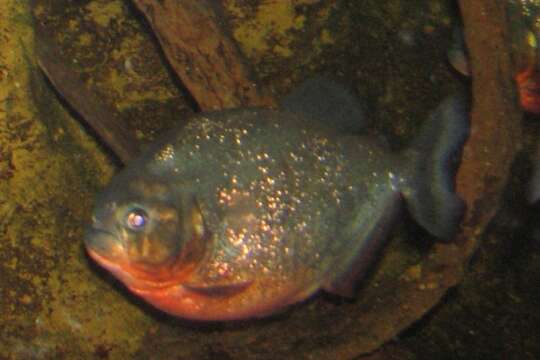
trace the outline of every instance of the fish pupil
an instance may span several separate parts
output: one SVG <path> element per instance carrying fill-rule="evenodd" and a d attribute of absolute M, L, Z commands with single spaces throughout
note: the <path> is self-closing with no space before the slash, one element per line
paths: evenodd
<path fill-rule="evenodd" d="M 147 213 L 142 209 L 138 208 L 130 211 L 127 216 L 126 222 L 129 228 L 136 231 L 142 230 L 145 226 L 147 222 L 148 218 L 148 217 Z"/>

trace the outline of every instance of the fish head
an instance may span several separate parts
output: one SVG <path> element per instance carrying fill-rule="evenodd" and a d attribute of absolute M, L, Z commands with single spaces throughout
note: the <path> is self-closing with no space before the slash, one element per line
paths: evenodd
<path fill-rule="evenodd" d="M 112 183 L 97 197 L 91 225 L 87 231 L 84 240 L 88 254 L 99 264 L 108 270 L 132 291 L 150 291 L 167 287 L 183 282 L 197 266 L 205 252 L 205 236 L 201 213 L 193 196 L 177 194 L 167 182 L 147 177 L 131 178 L 128 171 L 115 177 Z"/>
<path fill-rule="evenodd" d="M 195 320 L 230 320 L 266 316 L 297 300 L 297 282 L 286 282 L 283 275 L 267 274 L 253 267 L 253 263 L 275 262 L 275 259 L 266 259 L 260 254 L 235 253 L 229 249 L 220 254 L 218 244 L 231 244 L 239 241 L 236 229 L 247 229 L 250 233 L 244 241 L 254 242 L 261 238 L 262 231 L 269 232 L 268 226 L 259 226 L 258 216 L 249 200 L 242 198 L 230 206 L 215 226 L 207 226 L 204 215 L 204 203 L 183 187 L 159 176 L 153 177 L 147 174 L 137 177 L 137 172 L 128 167 L 121 171 L 96 199 L 91 225 L 86 233 L 84 241 L 89 256 L 118 279 L 133 293 L 141 297 L 155 307 L 172 315 Z M 257 248 L 257 244 L 245 243 L 249 247 Z M 224 231 L 214 231 L 209 229 L 221 229 Z"/>

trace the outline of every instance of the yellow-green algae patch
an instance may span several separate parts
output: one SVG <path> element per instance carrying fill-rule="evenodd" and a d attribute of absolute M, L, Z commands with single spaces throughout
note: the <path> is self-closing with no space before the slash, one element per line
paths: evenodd
<path fill-rule="evenodd" d="M 113 1 L 107 0 L 103 1 L 96 1 L 98 0 L 90 2 L 86 7 L 87 12 L 88 10 L 88 17 L 92 19 L 98 25 L 105 28 L 109 26 L 112 20 L 121 19 L 123 18 L 123 5 L 121 1 Z"/>
<path fill-rule="evenodd" d="M 68 258 L 64 261 L 51 272 L 47 285 L 51 292 L 55 295 L 38 316 L 36 320 L 43 340 L 50 338 L 52 344 L 70 343 L 70 347 L 65 349 L 63 353 L 77 355 L 77 350 L 85 354 L 94 354 L 106 348 L 110 358 L 125 358 L 137 351 L 141 343 L 141 338 L 149 328 L 150 320 L 134 305 L 126 301 L 124 296 L 111 288 L 109 284 L 105 283 L 89 270 L 88 265 L 84 258 L 80 243 L 71 244 Z"/>
<path fill-rule="evenodd" d="M 34 66 L 32 47 L 33 36 L 28 3 L 15 0 L 4 0 L 0 21 L 0 106 L 0 274 L 0 358 L 12 359 L 55 358 L 93 358 L 106 352 L 110 358 L 125 358 L 137 350 L 142 336 L 148 329 L 148 318 L 92 271 L 82 247 L 83 226 L 88 219 L 95 191 L 111 177 L 113 169 L 93 142 L 59 105 L 54 95 L 44 84 Z"/>
<path fill-rule="evenodd" d="M 149 39 L 138 32 L 129 36 L 119 37 L 113 48 L 103 53 L 103 62 L 110 62 L 116 66 L 104 66 L 104 72 L 98 81 L 100 86 L 115 93 L 114 99 L 116 108 L 121 111 L 131 108 L 136 104 L 151 101 L 165 102 L 178 96 L 178 90 L 170 86 L 164 86 L 168 81 L 167 74 L 162 70 L 151 73 L 147 73 L 137 65 L 145 62 L 144 57 L 148 55 L 148 51 L 144 51 Z M 86 6 L 88 13 L 84 15 L 84 20 L 95 24 L 99 27 L 107 28 L 113 20 L 121 27 L 126 23 L 127 10 L 124 3 L 120 1 L 109 1 L 95 0 Z M 78 34 L 80 47 L 88 49 L 92 47 L 92 40 L 95 36 L 95 32 Z"/>
<path fill-rule="evenodd" d="M 151 74 L 144 72 L 136 65 L 145 61 L 141 57 L 141 50 L 144 46 L 146 39 L 142 36 L 138 34 L 131 37 L 127 37 L 123 39 L 119 47 L 111 52 L 111 60 L 123 64 L 120 71 L 116 68 L 111 68 L 103 79 L 103 85 L 107 88 L 116 91 L 116 108 L 121 111 L 131 107 L 135 104 L 147 101 L 152 101 L 165 102 L 179 96 L 177 89 L 169 87 L 164 85 L 166 73 L 162 71 Z M 138 85 L 143 81 L 145 86 Z"/>
<path fill-rule="evenodd" d="M 229 13 L 237 19 L 239 24 L 234 30 L 233 34 L 235 38 L 241 45 L 248 57 L 255 58 L 272 49 L 277 54 L 283 57 L 290 57 L 293 53 L 293 49 L 291 49 L 292 39 L 288 34 L 293 30 L 299 30 L 303 28 L 306 20 L 306 16 L 297 14 L 295 7 L 304 4 L 309 5 L 314 1 L 296 1 L 288 0 L 272 2 L 263 2 L 258 5 L 254 12 L 250 12 L 243 0 L 229 0 L 225 2 L 225 6 Z"/>
<path fill-rule="evenodd" d="M 35 11 L 37 21 L 47 35 L 43 41 L 53 43 L 59 50 L 58 62 L 68 65 L 72 71 L 80 74 L 79 79 L 84 81 L 87 87 L 112 108 L 116 117 L 125 124 L 129 131 L 140 131 L 142 143 L 151 140 L 158 129 L 167 128 L 183 119 L 179 115 L 192 113 L 191 104 L 177 87 L 164 66 L 163 59 L 159 56 L 158 47 L 144 27 L 134 16 L 126 2 L 113 1 L 115 9 L 107 27 L 100 26 L 100 11 L 88 11 L 108 2 L 94 1 L 83 7 L 75 6 L 60 6 L 56 3 L 43 0 L 36 0 Z"/>
<path fill-rule="evenodd" d="M 290 89 L 290 84 L 303 77 L 302 73 L 319 68 L 323 59 L 320 55 L 325 51 L 331 51 L 350 30 L 350 24 L 347 20 L 347 14 L 339 10 L 336 1 L 330 0 L 266 1 L 234 0 L 223 1 L 223 6 L 233 37 L 248 60 L 253 65 L 258 77 L 263 84 L 269 82 L 279 92 L 287 93 Z"/>

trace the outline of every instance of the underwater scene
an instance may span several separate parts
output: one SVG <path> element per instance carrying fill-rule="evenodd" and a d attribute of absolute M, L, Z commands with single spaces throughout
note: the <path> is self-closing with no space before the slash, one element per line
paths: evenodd
<path fill-rule="evenodd" d="M 76 0 L 2 0 L 0 15 L 0 359 L 366 359 L 540 359 L 540 219 L 540 0 L 363 0 Z"/>

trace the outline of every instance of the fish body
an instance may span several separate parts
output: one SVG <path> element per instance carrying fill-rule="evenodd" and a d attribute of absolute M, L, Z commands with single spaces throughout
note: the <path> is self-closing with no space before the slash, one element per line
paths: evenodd
<path fill-rule="evenodd" d="M 399 154 L 391 153 L 380 143 L 370 138 L 350 135 L 343 130 L 355 122 L 350 118 L 361 115 L 361 108 L 338 87 L 328 87 L 341 94 L 327 101 L 330 97 L 321 82 L 315 82 L 292 94 L 281 110 L 247 108 L 195 115 L 187 125 L 166 135 L 139 158 L 129 163 L 97 198 L 91 227 L 86 235 L 85 242 L 89 255 L 118 278 L 133 292 L 163 311 L 180 317 L 201 320 L 227 320 L 265 316 L 304 299 L 321 289 L 349 295 L 357 279 L 371 262 L 405 201 L 415 220 L 437 237 L 450 238 L 456 233 L 463 210 L 463 202 L 452 192 L 452 177 L 448 167 L 451 156 L 460 149 L 467 133 L 465 105 L 463 99 L 449 98 L 436 110 L 411 148 Z M 339 127 L 333 123 L 338 112 Z"/>

